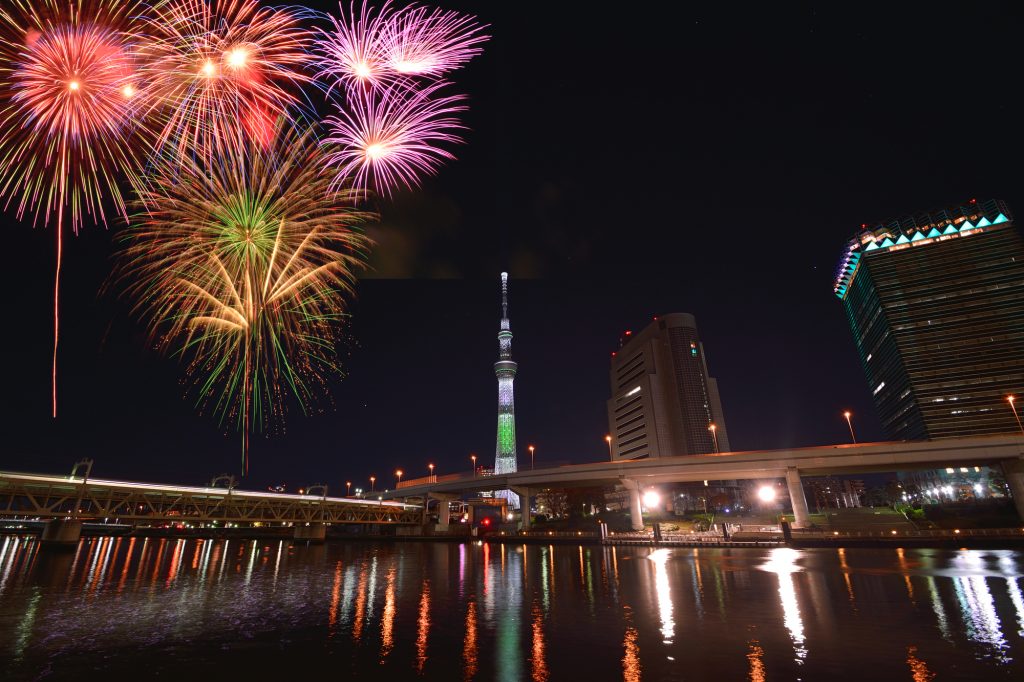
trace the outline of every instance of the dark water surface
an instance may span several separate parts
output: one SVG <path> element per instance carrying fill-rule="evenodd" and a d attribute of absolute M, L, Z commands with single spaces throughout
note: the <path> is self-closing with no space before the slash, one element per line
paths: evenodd
<path fill-rule="evenodd" d="M 0 679 L 148 679 L 202 675 L 211 679 L 345 678 L 468 680 L 802 680 L 857 679 L 914 681 L 1024 679 L 1024 553 L 1005 550 L 913 550 L 671 549 L 424 543 L 355 543 L 291 547 L 288 542 L 109 538 L 87 538 L 71 553 L 40 552 L 36 539 L 0 536 Z"/>

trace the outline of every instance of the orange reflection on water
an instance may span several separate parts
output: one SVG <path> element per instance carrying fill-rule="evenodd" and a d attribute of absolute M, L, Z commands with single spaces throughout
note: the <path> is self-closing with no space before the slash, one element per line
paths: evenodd
<path fill-rule="evenodd" d="M 854 610 L 856 611 L 855 597 L 849 572 L 849 567 L 846 560 L 845 548 L 840 548 L 837 550 L 840 561 L 840 566 L 843 572 L 844 579 L 847 589 L 849 600 L 853 606 Z"/>
<path fill-rule="evenodd" d="M 474 599 L 470 599 L 468 603 L 466 619 L 464 631 L 463 668 L 464 672 L 464 680 L 468 681 L 474 677 L 477 671 L 477 629 L 476 606 Z M 484 547 L 487 547 L 486 542 Z"/>
<path fill-rule="evenodd" d="M 533 682 L 546 682 L 549 677 L 549 672 L 546 664 L 544 635 L 543 628 L 543 614 L 538 605 L 534 603 L 532 610 L 533 619 L 532 624 L 532 654 L 531 658 L 532 670 L 532 678 Z"/>
<path fill-rule="evenodd" d="M 338 609 L 340 598 L 340 592 L 342 573 L 342 561 L 337 561 L 332 587 L 331 600 L 329 612 L 329 627 L 332 632 L 337 621 Z"/>
<path fill-rule="evenodd" d="M 396 569 L 393 565 L 389 570 L 386 579 L 387 583 L 385 597 L 385 603 L 382 618 L 382 625 L 381 664 L 385 659 L 391 651 L 393 647 L 393 631 L 395 616 L 395 581 Z"/>
<path fill-rule="evenodd" d="M 355 613 L 352 632 L 354 640 L 358 640 L 361 636 L 365 617 L 365 610 L 367 599 L 367 568 L 365 562 L 361 568 L 357 588 L 357 597 L 355 607 Z"/>
<path fill-rule="evenodd" d="M 123 569 L 119 581 L 117 585 L 116 592 L 120 593 L 122 590 L 126 582 L 133 553 L 134 546 L 137 540 L 133 537 L 131 537 L 126 552 Z"/>
<path fill-rule="evenodd" d="M 416 645 L 417 657 L 417 672 L 422 674 L 427 658 L 427 649 L 430 624 L 429 612 L 430 600 L 430 592 L 429 581 L 424 580 L 422 584 L 418 618 L 418 629 Z"/>
<path fill-rule="evenodd" d="M 624 655 L 622 659 L 623 677 L 623 682 L 639 682 L 641 679 L 641 666 L 640 661 L 639 648 L 637 643 L 638 635 L 636 628 L 632 625 L 631 616 L 631 610 L 629 606 L 624 606 L 624 611 L 626 618 L 627 628 L 623 639 Z"/>
<path fill-rule="evenodd" d="M 750 682 L 765 682 L 766 679 L 763 658 L 764 651 L 757 640 L 753 640 L 749 642 L 749 650 L 747 657 L 750 665 L 749 676 Z"/>
<path fill-rule="evenodd" d="M 930 682 L 937 675 L 929 670 L 925 662 L 921 660 L 916 656 L 917 650 L 917 646 L 908 646 L 907 651 L 907 660 L 912 676 L 914 682 Z"/>

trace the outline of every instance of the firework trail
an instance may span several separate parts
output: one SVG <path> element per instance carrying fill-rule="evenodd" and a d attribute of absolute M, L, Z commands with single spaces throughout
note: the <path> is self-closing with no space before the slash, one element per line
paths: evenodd
<path fill-rule="evenodd" d="M 142 46 L 146 110 L 157 115 L 157 150 L 170 146 L 177 154 L 203 153 L 208 155 L 240 140 L 255 138 L 269 146 L 276 120 L 301 102 L 301 86 L 310 80 L 303 72 L 310 60 L 311 33 L 300 25 L 300 10 L 263 8 L 254 0 L 164 0 L 151 9 L 144 26 L 146 38 Z"/>
<path fill-rule="evenodd" d="M 325 120 L 331 133 L 324 140 L 329 150 L 324 161 L 336 173 L 331 187 L 351 185 L 360 196 L 365 197 L 371 187 L 389 195 L 401 186 L 412 187 L 418 185 L 420 176 L 434 174 L 443 162 L 455 157 L 438 144 L 462 142 L 457 132 L 462 126 L 455 115 L 465 109 L 462 96 L 435 96 L 445 83 L 436 83 L 422 90 L 411 90 L 393 87 L 383 91 L 370 90 L 348 97 L 347 106 L 336 106 L 336 113 Z"/>
<path fill-rule="evenodd" d="M 460 67 L 481 51 L 481 44 L 487 40 L 475 18 L 457 13 L 414 5 L 394 11 L 388 3 L 378 12 L 365 3 L 357 10 L 354 2 L 347 11 L 340 5 L 341 19 L 332 19 L 334 29 L 320 34 L 317 43 L 317 79 L 326 84 L 328 95 L 333 95 L 334 113 L 325 120 L 329 130 L 327 162 L 335 174 L 334 186 L 351 186 L 365 199 L 371 190 L 390 195 L 401 187 L 417 187 L 422 176 L 436 173 L 442 162 L 455 158 L 444 146 L 461 142 L 458 114 L 466 109 L 463 97 L 442 94 L 448 84 L 439 77 Z"/>
<path fill-rule="evenodd" d="M 151 181 L 141 193 L 139 222 L 125 232 L 115 276 L 133 302 L 134 311 L 147 322 L 158 347 L 182 356 L 201 407 L 213 410 L 223 422 L 232 420 L 243 435 L 243 471 L 248 471 L 248 440 L 250 432 L 283 415 L 288 394 L 296 398 L 303 409 L 324 389 L 324 376 L 337 371 L 335 348 L 348 297 L 369 242 L 355 226 L 370 217 L 352 208 L 352 198 L 347 191 L 328 191 L 329 179 L 320 172 L 319 144 L 312 130 L 298 131 L 281 120 L 274 132 L 275 142 L 269 149 L 256 141 L 244 146 L 229 145 L 213 157 L 165 155 L 156 160 Z"/>
<path fill-rule="evenodd" d="M 54 284 L 54 334 L 52 372 L 52 413 L 57 416 L 57 357 L 59 334 L 59 298 L 64 224 L 68 221 L 76 234 L 87 216 L 97 223 L 108 223 L 104 204 L 110 204 L 118 214 L 125 215 L 125 200 L 116 182 L 123 177 L 133 178 L 141 164 L 134 151 L 139 147 L 132 124 L 136 92 L 135 30 L 131 20 L 139 6 L 134 2 L 95 0 L 7 0 L 0 10 L 0 191 L 6 209 L 13 204 L 20 219 L 32 213 L 34 224 L 56 222 L 56 264 Z"/>

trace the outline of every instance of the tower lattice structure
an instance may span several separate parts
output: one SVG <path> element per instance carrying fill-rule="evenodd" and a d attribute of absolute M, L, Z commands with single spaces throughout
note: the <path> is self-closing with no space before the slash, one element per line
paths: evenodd
<path fill-rule="evenodd" d="M 499 348 L 499 359 L 495 364 L 495 371 L 498 383 L 498 415 L 496 452 L 494 473 L 498 475 L 517 472 L 517 466 L 514 402 L 514 381 L 517 370 L 517 363 L 511 359 L 512 334 L 508 314 L 508 273 L 502 272 L 501 277 L 502 301 L 502 314 L 498 336 Z M 496 496 L 506 498 L 511 509 L 519 509 L 519 499 L 517 495 L 507 490 L 494 492 Z"/>

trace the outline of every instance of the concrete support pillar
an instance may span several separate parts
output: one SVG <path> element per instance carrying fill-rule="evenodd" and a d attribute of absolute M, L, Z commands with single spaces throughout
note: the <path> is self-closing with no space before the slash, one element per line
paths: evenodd
<path fill-rule="evenodd" d="M 1024 460 L 1018 459 L 1006 460 L 1002 462 L 1002 466 L 1006 481 L 1010 489 L 1011 495 L 1019 517 L 1024 521 Z"/>
<path fill-rule="evenodd" d="M 325 541 L 326 535 L 326 527 L 325 523 L 315 522 L 308 525 L 300 524 L 294 526 L 293 540 L 298 542 L 321 543 Z"/>
<path fill-rule="evenodd" d="M 803 528 L 809 526 L 809 513 L 806 499 L 799 472 L 796 467 L 789 467 L 786 471 L 786 480 L 794 516 L 793 528 Z"/>
<path fill-rule="evenodd" d="M 630 505 L 630 517 L 632 530 L 641 532 L 644 528 L 644 523 L 642 515 L 641 499 L 639 485 L 637 482 L 631 479 L 622 479 L 621 482 L 628 492 Z"/>
<path fill-rule="evenodd" d="M 437 500 L 438 518 L 438 522 L 436 526 L 436 531 L 447 533 L 450 528 L 449 502 L 455 498 L 455 496 L 438 493 L 428 493 L 424 503 L 426 506 L 431 498 Z"/>
<path fill-rule="evenodd" d="M 82 522 L 77 520 L 65 519 L 53 519 L 46 522 L 42 531 L 41 540 L 44 546 L 61 547 L 73 547 L 77 545 L 81 537 Z"/>
<path fill-rule="evenodd" d="M 531 488 L 526 487 L 515 487 L 511 490 L 518 495 L 520 499 L 520 505 L 521 517 L 520 530 L 527 531 L 531 529 L 531 509 L 533 500 Z"/>

